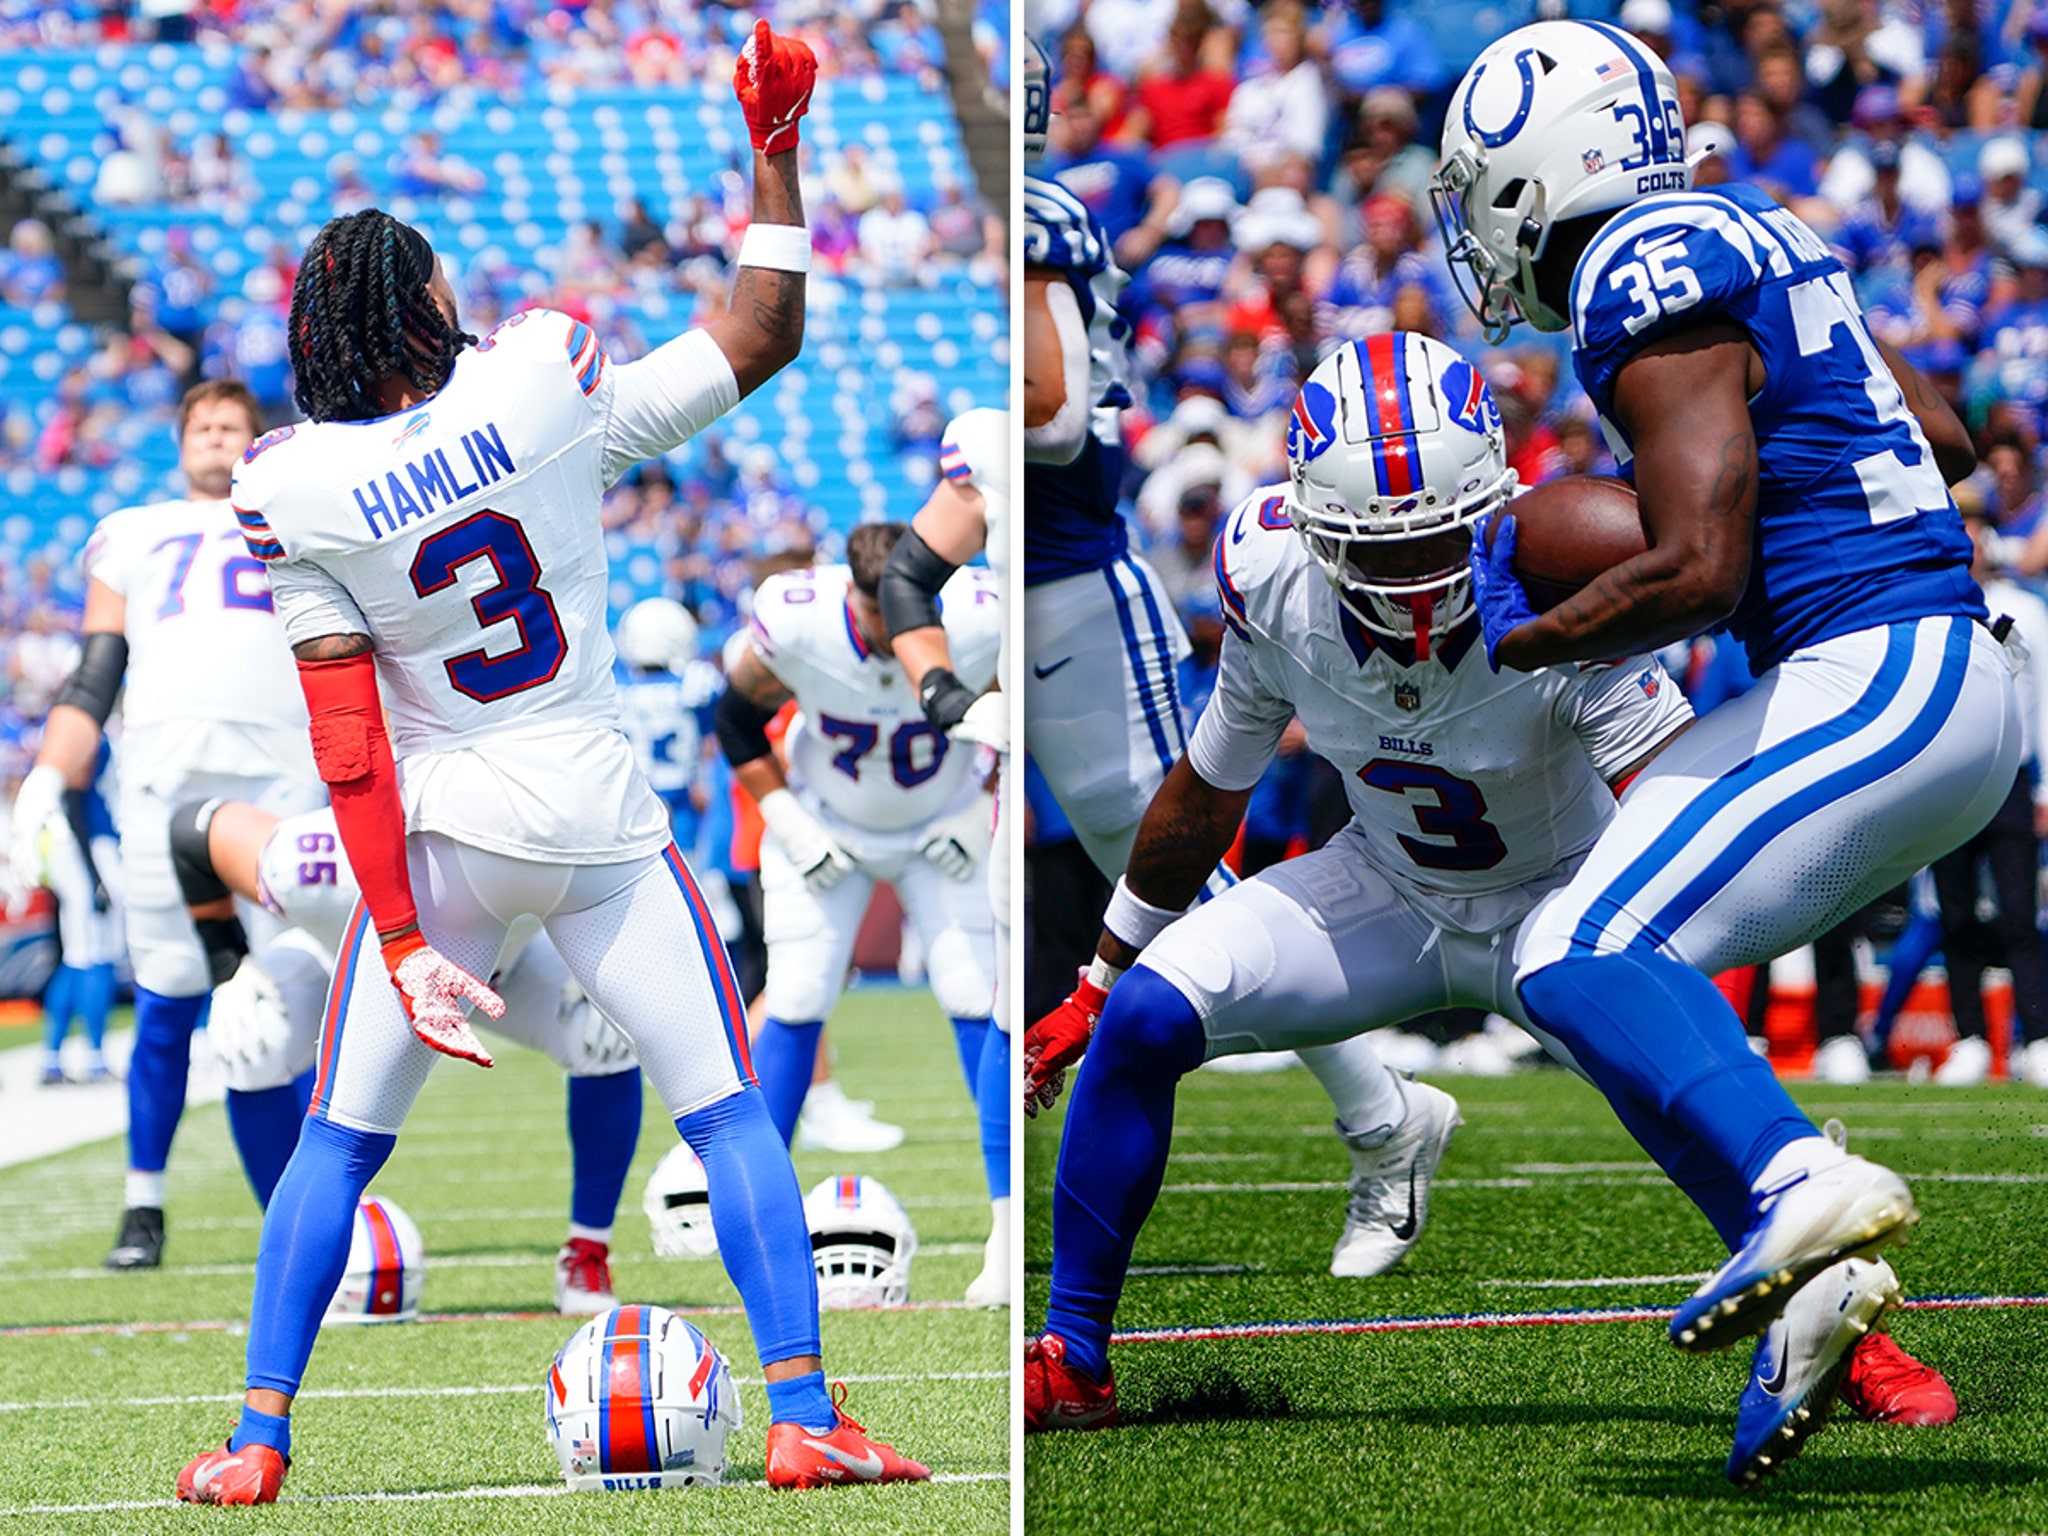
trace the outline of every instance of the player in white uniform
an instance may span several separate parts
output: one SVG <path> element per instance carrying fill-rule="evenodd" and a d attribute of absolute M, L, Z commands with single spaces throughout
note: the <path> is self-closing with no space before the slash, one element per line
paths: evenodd
<path fill-rule="evenodd" d="M 56 901 L 61 964 L 44 991 L 45 1059 L 42 1081 L 47 1086 L 67 1082 L 61 1052 L 74 1014 L 81 1018 L 88 1047 L 87 1080 L 100 1082 L 110 1075 L 103 1053 L 103 1037 L 116 986 L 115 967 L 123 952 L 123 913 L 118 845 L 105 793 L 112 790 L 110 743 L 101 741 L 92 786 L 64 792 L 62 818 L 43 825 L 35 883 L 47 886 Z"/>
<path fill-rule="evenodd" d="M 171 806 L 192 795 L 221 795 L 287 813 L 319 802 L 320 790 L 307 742 L 307 720 L 263 565 L 245 549 L 227 494 L 233 467 L 260 427 L 255 402 L 241 386 L 221 381 L 196 387 L 179 407 L 180 461 L 192 499 L 119 510 L 99 522 L 82 556 L 87 581 L 83 660 L 50 712 L 37 762 L 15 802 L 16 836 L 27 836 L 55 815 L 63 787 L 86 785 L 117 689 L 126 681 L 118 805 L 128 936 L 136 990 L 136 1041 L 128 1072 L 129 1169 L 121 1234 L 106 1263 L 115 1268 L 155 1266 L 162 1251 L 164 1169 L 184 1103 L 192 1032 L 203 1020 L 210 987 L 231 971 L 211 967 L 209 950 L 247 945 L 239 932 L 196 933 L 173 876 L 169 832 Z M 305 1103 L 290 1084 L 262 1093 L 229 1092 L 228 1116 L 246 1171 L 260 1198 L 267 1197 L 288 1157 Z M 244 915 L 258 932 L 269 919 L 252 910 Z M 231 910 L 215 919 L 227 931 L 238 921 Z"/>
<path fill-rule="evenodd" d="M 927 720 L 890 644 L 876 595 L 883 569 L 906 525 L 883 523 L 858 526 L 848 538 L 848 563 L 779 573 L 758 588 L 748 630 L 729 654 L 729 685 L 718 710 L 718 736 L 740 784 L 755 796 L 768 830 L 760 852 L 767 962 L 766 1021 L 754 1041 L 757 1074 L 780 1132 L 790 1137 L 810 1085 L 820 1032 L 839 996 L 874 883 L 890 881 L 922 940 L 933 997 L 952 1021 L 970 1092 L 977 1093 L 994 993 L 994 942 L 984 863 L 990 842 L 989 755 L 953 742 Z M 995 680 L 1003 611 L 992 571 L 960 570 L 940 593 L 949 650 L 966 688 L 979 695 Z M 1006 1197 L 1008 1100 L 999 1095 L 981 1137 L 994 1199 Z M 765 727 L 791 697 L 799 708 L 785 738 L 787 775 L 771 751 Z M 984 1272 L 967 1292 L 970 1304 L 1003 1305 L 1008 1296 L 1007 1274 Z"/>
<path fill-rule="evenodd" d="M 233 1087 L 255 1090 L 290 1080 L 314 1066 L 335 961 L 360 894 L 330 808 L 283 819 L 250 805 L 212 800 L 179 805 L 173 835 L 193 834 L 181 847 L 177 874 L 189 903 L 202 906 L 224 887 L 289 925 L 215 991 L 207 1032 Z M 555 1304 L 565 1315 L 596 1315 L 618 1305 L 609 1270 L 610 1230 L 641 1128 L 642 1087 L 629 1042 L 591 1006 L 536 923 L 526 919 L 515 927 L 493 986 L 505 1003 L 505 1015 L 488 1026 L 493 1033 L 542 1051 L 568 1074 L 568 1129 L 573 1161 L 569 1231 L 556 1259 Z"/>
<path fill-rule="evenodd" d="M 634 463 L 685 442 L 799 354 L 809 245 L 797 182 L 796 132 L 816 75 L 810 51 L 759 23 L 736 65 L 735 84 L 754 144 L 754 211 L 726 315 L 631 364 L 612 366 L 588 327 L 548 310 L 525 313 L 473 348 L 456 326 L 453 293 L 424 236 L 375 209 L 329 221 L 306 251 L 293 298 L 293 373 L 311 424 L 264 439 L 238 474 L 235 499 L 252 552 L 267 561 L 308 701 L 314 749 L 363 898 L 340 951 L 311 1114 L 268 1210 L 257 1267 L 244 1412 L 227 1445 L 192 1460 L 177 1482 L 182 1499 L 268 1503 L 280 1492 L 289 1456 L 289 1412 L 346 1251 L 358 1196 L 384 1160 L 437 1052 L 488 1062 L 465 1017 L 467 1003 L 499 1016 L 504 1005 L 485 985 L 520 918 L 537 918 L 592 1001 L 626 1033 L 646 1074 L 705 1165 L 720 1254 L 745 1304 L 771 1401 L 766 1473 L 771 1486 L 925 1478 L 926 1470 L 864 1434 L 827 1393 L 819 1350 L 815 1275 L 798 1183 L 748 1066 L 744 1013 L 725 953 L 656 798 L 620 732 L 608 632 L 601 493 Z"/>
<path fill-rule="evenodd" d="M 1463 556 L 1473 523 L 1512 494 L 1498 411 L 1474 367 L 1441 343 L 1399 332 L 1340 348 L 1306 382 L 1289 430 L 1292 483 L 1258 490 L 1226 520 L 1214 557 L 1227 628 L 1218 684 L 1188 749 L 1147 815 L 1130 871 L 1106 916 L 1099 963 L 1118 973 L 1066 1121 L 1055 1194 L 1053 1283 L 1045 1333 L 1026 1354 L 1026 1424 L 1043 1430 L 1114 1422 L 1107 1338 L 1125 1267 L 1166 1165 L 1176 1077 L 1221 1054 L 1321 1042 L 1452 1004 L 1487 1008 L 1529 1025 L 1514 986 L 1517 936 L 1544 898 L 1566 884 L 1615 815 L 1616 794 L 1693 719 L 1680 693 L 1653 658 L 1497 675 L 1487 665 Z M 1325 849 L 1276 866 L 1176 920 L 1295 717 L 1314 749 L 1343 771 L 1354 819 Z M 1388 1155 L 1388 1245 L 1406 1251 L 1425 1218 L 1427 1183 L 1455 1113 L 1445 1094 L 1383 1072 L 1380 1140 Z M 1864 1262 L 1852 1260 L 1823 1292 L 1862 1304 Z M 1043 1060 L 1073 1060 L 1084 1037 L 1044 1043 Z M 1616 1105 L 1631 1129 L 1658 1119 L 1655 1107 Z"/>

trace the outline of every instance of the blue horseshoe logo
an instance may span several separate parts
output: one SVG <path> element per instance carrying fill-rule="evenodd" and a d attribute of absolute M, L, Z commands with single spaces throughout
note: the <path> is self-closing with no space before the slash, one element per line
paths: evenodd
<path fill-rule="evenodd" d="M 1479 127 L 1472 114 L 1471 103 L 1486 65 L 1481 65 L 1474 71 L 1463 109 L 1463 121 L 1468 132 L 1486 148 L 1498 148 L 1510 142 L 1524 127 L 1534 103 L 1536 79 L 1532 61 L 1536 54 L 1535 48 L 1526 48 L 1517 53 L 1514 60 L 1520 76 L 1520 99 L 1516 111 L 1503 128 L 1490 132 Z"/>

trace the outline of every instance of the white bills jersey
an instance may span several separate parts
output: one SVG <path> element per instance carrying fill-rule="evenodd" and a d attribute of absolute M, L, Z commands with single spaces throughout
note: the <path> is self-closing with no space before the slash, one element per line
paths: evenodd
<path fill-rule="evenodd" d="M 1009 414 L 1005 409 L 975 408 L 950 421 L 941 442 L 940 472 L 949 481 L 978 490 L 984 498 L 986 531 L 984 552 L 997 600 L 1006 616 L 1012 593 L 1009 540 L 1010 482 Z M 1011 646 L 1005 617 L 997 674 L 1006 692 L 1014 689 L 1009 662 Z"/>
<path fill-rule="evenodd" d="M 1428 898 L 1473 898 L 1520 887 L 1570 863 L 1590 847 L 1615 813 L 1612 782 L 1692 718 L 1681 692 L 1653 658 L 1525 673 L 1490 671 L 1476 620 L 1451 632 L 1428 659 L 1413 665 L 1352 619 L 1290 525 L 1283 485 L 1258 490 L 1232 513 L 1216 540 L 1214 563 L 1226 624 L 1218 681 L 1187 749 L 1191 767 L 1219 789 L 1247 789 L 1262 776 L 1290 719 L 1299 715 L 1311 749 L 1338 768 L 1374 864 L 1396 885 Z"/>
<path fill-rule="evenodd" d="M 166 502 L 116 511 L 99 522 L 83 551 L 83 572 L 125 598 L 125 636 L 129 647 L 122 712 L 124 786 L 174 794 L 190 775 L 210 772 L 318 783 L 309 748 L 307 713 L 264 564 L 248 552 L 229 501 Z"/>
<path fill-rule="evenodd" d="M 762 584 L 756 595 L 749 636 L 756 654 L 795 697 L 801 715 L 786 736 L 792 792 L 859 828 L 895 832 L 924 825 L 970 796 L 976 752 L 972 745 L 952 742 L 929 724 L 897 661 L 870 650 L 850 608 L 851 571 L 842 564 L 780 573 Z M 993 572 L 964 567 L 950 578 L 938 597 L 955 673 L 967 687 L 980 693 L 993 680 L 1003 616 Z"/>
<path fill-rule="evenodd" d="M 541 309 L 515 316 L 458 359 L 447 385 L 423 406 L 376 420 L 302 425 L 273 432 L 252 446 L 235 475 L 235 506 L 251 552 L 269 563 L 280 614 L 292 643 L 345 632 L 370 635 L 398 762 L 409 831 L 432 830 L 488 850 L 555 863 L 621 860 L 666 846 L 670 821 L 622 736 L 606 616 L 607 560 L 599 517 L 602 492 L 627 466 L 703 428 L 737 400 L 736 382 L 718 346 L 699 331 L 686 335 L 680 401 L 662 400 L 660 431 L 642 391 L 631 398 L 587 325 Z"/>

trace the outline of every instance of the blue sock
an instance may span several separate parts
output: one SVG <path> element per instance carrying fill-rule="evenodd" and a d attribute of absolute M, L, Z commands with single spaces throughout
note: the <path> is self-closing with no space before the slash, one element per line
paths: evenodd
<path fill-rule="evenodd" d="M 1939 917 L 1916 912 L 1894 944 L 1889 957 L 1887 982 L 1875 1018 L 1872 1040 L 1880 1049 L 1888 1044 L 1891 1028 L 1921 973 L 1942 947 Z"/>
<path fill-rule="evenodd" d="M 951 1020 L 963 1073 L 971 1095 L 978 1095 L 980 1067 L 986 1035 L 992 1025 L 988 1017 L 973 1019 L 955 1018 Z"/>
<path fill-rule="evenodd" d="M 837 1417 L 822 1370 L 786 1380 L 766 1383 L 771 1422 L 792 1422 L 814 1432 L 828 1432 L 837 1426 Z"/>
<path fill-rule="evenodd" d="M 75 1008 L 78 989 L 84 978 L 84 972 L 77 968 L 59 965 L 47 986 L 42 1001 L 45 1018 L 44 1042 L 47 1051 L 54 1055 L 60 1051 L 68 1034 Z"/>
<path fill-rule="evenodd" d="M 1561 1039 L 1612 1104 L 1634 1103 L 1668 1123 L 1675 1134 L 1704 1145 L 1719 1166 L 1736 1171 L 1748 1187 L 1780 1147 L 1819 1133 L 1781 1086 L 1768 1062 L 1749 1050 L 1744 1028 L 1712 981 L 1691 967 L 1653 952 L 1628 952 L 1555 962 L 1520 982 L 1520 996 L 1535 1022 Z"/>
<path fill-rule="evenodd" d="M 760 1090 L 750 1087 L 678 1119 L 678 1130 L 704 1163 L 712 1218 L 720 1256 L 743 1301 L 761 1364 L 820 1353 L 816 1276 L 800 1189 L 785 1145 L 779 1137 Z"/>
<path fill-rule="evenodd" d="M 1010 1075 L 1010 1041 L 1007 1034 L 991 1025 L 987 1027 L 978 1069 L 976 1101 L 985 1171 L 991 1200 L 1006 1198 L 1010 1195 L 1010 1109 L 1015 1098 Z"/>
<path fill-rule="evenodd" d="M 823 1021 L 790 1024 L 770 1017 L 751 1044 L 752 1062 L 759 1087 L 773 1124 L 785 1147 L 790 1144 L 813 1074 Z"/>
<path fill-rule="evenodd" d="M 226 1111 L 231 1133 L 247 1177 L 259 1203 L 266 1207 L 297 1143 L 305 1116 L 305 1104 L 296 1082 L 256 1091 L 227 1090 Z"/>
<path fill-rule="evenodd" d="M 89 1047 L 96 1052 L 101 1050 L 116 989 L 115 967 L 109 962 L 88 967 L 82 973 L 76 997 Z"/>
<path fill-rule="evenodd" d="M 1626 1129 L 1672 1181 L 1695 1204 L 1730 1251 L 1739 1245 L 1748 1226 L 1751 1195 L 1749 1183 L 1737 1169 L 1721 1161 L 1710 1148 L 1656 1113 L 1655 1109 L 1634 1098 L 1617 1098 L 1609 1101 Z"/>
<path fill-rule="evenodd" d="M 129 1114 L 129 1168 L 158 1173 L 166 1167 L 169 1151 L 185 1105 L 191 1037 L 207 1007 L 209 994 L 173 998 L 136 986 L 136 1037 L 126 1079 Z"/>
<path fill-rule="evenodd" d="M 637 1145 L 642 1116 L 643 1096 L 640 1070 L 636 1067 L 603 1076 L 571 1076 L 567 1092 L 567 1123 L 572 1156 L 571 1223 L 592 1228 L 609 1228 L 613 1223 Z"/>
<path fill-rule="evenodd" d="M 261 1413 L 245 1405 L 242 1406 L 239 1420 L 227 1442 L 229 1451 L 239 1451 L 253 1443 L 269 1446 L 288 1459 L 290 1452 L 290 1422 L 288 1416 L 277 1416 Z"/>
<path fill-rule="evenodd" d="M 1046 1329 L 1066 1341 L 1070 1363 L 1098 1381 L 1105 1374 L 1112 1320 L 1137 1234 L 1156 1200 L 1169 1154 L 1177 1078 L 1201 1065 L 1205 1038 L 1195 1009 L 1173 985 L 1140 964 L 1122 978 L 1112 992 L 1071 1096 L 1059 1154 L 1053 1203 L 1054 1253 Z"/>
<path fill-rule="evenodd" d="M 396 1136 L 359 1131 L 310 1116 L 266 1209 L 259 1250 L 247 1353 L 247 1387 L 296 1395 L 323 1316 L 345 1270 L 359 1198 L 395 1145 Z"/>

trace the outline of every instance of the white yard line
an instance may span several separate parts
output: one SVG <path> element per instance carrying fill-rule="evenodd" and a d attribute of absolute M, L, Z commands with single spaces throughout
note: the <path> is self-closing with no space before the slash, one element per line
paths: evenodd
<path fill-rule="evenodd" d="M 1530 1280 L 1485 1279 L 1478 1282 L 1482 1287 L 1500 1288 L 1561 1289 L 1606 1288 L 1677 1283 L 1697 1284 L 1707 1278 L 1709 1271 L 1677 1274 Z"/>

